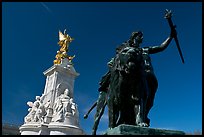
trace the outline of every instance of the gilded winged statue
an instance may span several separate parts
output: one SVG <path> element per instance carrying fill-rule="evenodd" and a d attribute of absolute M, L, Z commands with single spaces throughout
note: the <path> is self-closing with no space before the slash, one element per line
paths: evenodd
<path fill-rule="evenodd" d="M 59 33 L 59 40 L 58 44 L 61 46 L 60 51 L 63 52 L 67 52 L 68 51 L 69 43 L 71 43 L 73 39 L 74 38 L 72 38 L 67 34 L 66 33 L 66 28 L 64 31 L 64 35 L 60 30 Z"/>
<path fill-rule="evenodd" d="M 67 58 L 71 63 L 72 59 L 76 56 L 75 55 L 73 56 L 69 56 L 67 55 L 69 44 L 75 39 L 71 38 L 67 33 L 66 35 L 66 28 L 64 31 L 64 35 L 60 30 L 59 33 L 59 41 L 58 43 L 60 47 L 61 47 L 59 51 L 57 51 L 57 53 L 55 57 L 56 59 L 54 60 L 54 64 L 60 64 L 62 59 Z"/>

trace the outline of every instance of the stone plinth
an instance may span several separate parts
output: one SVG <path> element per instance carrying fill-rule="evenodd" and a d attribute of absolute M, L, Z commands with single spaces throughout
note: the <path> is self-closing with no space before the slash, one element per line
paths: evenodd
<path fill-rule="evenodd" d="M 173 130 L 162 129 L 154 128 L 144 127 L 140 127 L 131 125 L 127 125 L 123 124 L 121 125 L 119 125 L 119 126 L 112 129 L 108 129 L 104 134 L 105 135 L 185 135 L 185 132 L 181 131 Z"/>

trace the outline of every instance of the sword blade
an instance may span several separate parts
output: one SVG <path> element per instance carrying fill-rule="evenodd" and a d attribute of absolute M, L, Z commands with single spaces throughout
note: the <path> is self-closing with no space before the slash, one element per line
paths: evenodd
<path fill-rule="evenodd" d="M 175 27 L 173 23 L 171 18 L 172 16 L 172 15 L 171 11 L 170 11 L 166 9 L 166 13 L 165 17 L 168 21 L 170 27 L 174 32 L 175 28 Z M 181 56 L 182 63 L 184 63 L 184 60 L 181 50 L 178 40 L 177 35 L 175 36 L 174 37 L 176 44 L 177 48 L 179 52 L 180 58 Z"/>
<path fill-rule="evenodd" d="M 181 51 L 181 50 L 177 36 L 174 37 L 176 44 L 177 48 L 179 52 L 180 58 L 181 56 L 182 63 L 184 63 L 184 60 L 183 55 Z"/>

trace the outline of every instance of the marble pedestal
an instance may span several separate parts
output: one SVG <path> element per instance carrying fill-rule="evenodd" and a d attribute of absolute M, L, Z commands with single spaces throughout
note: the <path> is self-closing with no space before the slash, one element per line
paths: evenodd
<path fill-rule="evenodd" d="M 186 134 L 182 131 L 173 130 L 161 129 L 155 128 L 143 127 L 139 127 L 131 125 L 129 125 L 121 124 L 123 125 L 119 125 L 119 126 L 112 129 L 108 129 L 104 134 L 105 135 L 184 135 Z"/>
<path fill-rule="evenodd" d="M 49 134 L 48 125 L 46 124 L 35 123 L 31 124 L 25 124 L 20 127 L 21 135 L 47 135 Z"/>
<path fill-rule="evenodd" d="M 83 135 L 85 134 L 81 128 L 80 129 L 78 106 L 74 100 L 74 86 L 75 78 L 80 74 L 75 71 L 72 63 L 66 58 L 62 60 L 61 64 L 56 64 L 51 67 L 44 72 L 44 74 L 47 78 L 46 77 L 46 82 L 44 92 L 41 96 L 36 96 L 36 100 L 32 102 L 30 101 L 26 103 L 29 107 L 27 116 L 24 119 L 24 124 L 19 128 L 21 135 Z"/>
<path fill-rule="evenodd" d="M 79 127 L 71 125 L 67 125 L 60 123 L 50 123 L 48 127 L 50 131 L 50 135 L 85 135 L 85 134 L 82 129 L 79 128 Z"/>
<path fill-rule="evenodd" d="M 21 135 L 85 135 L 84 131 L 78 127 L 71 125 L 65 125 L 61 123 L 54 123 L 50 124 L 25 124 L 20 127 Z"/>

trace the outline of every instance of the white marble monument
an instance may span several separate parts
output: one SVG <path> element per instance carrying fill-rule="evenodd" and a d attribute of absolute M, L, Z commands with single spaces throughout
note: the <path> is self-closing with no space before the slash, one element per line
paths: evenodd
<path fill-rule="evenodd" d="M 24 119 L 24 124 L 20 128 L 21 135 L 85 135 L 84 131 L 80 128 L 79 121 L 79 114 L 78 110 L 77 105 L 74 101 L 74 82 L 76 77 L 80 74 L 76 72 L 73 66 L 72 61 L 73 57 L 67 55 L 68 47 L 69 43 L 73 40 L 67 33 L 65 36 L 65 30 L 63 35 L 60 31 L 59 34 L 60 40 L 58 44 L 61 46 L 60 51 L 57 52 L 56 59 L 53 66 L 44 72 L 44 74 L 47 78 L 46 77 L 46 82 L 44 92 L 41 96 L 36 96 L 36 100 L 33 102 L 26 102 L 29 107 L 27 116 Z"/>

